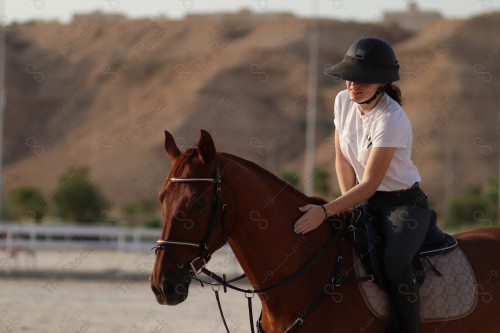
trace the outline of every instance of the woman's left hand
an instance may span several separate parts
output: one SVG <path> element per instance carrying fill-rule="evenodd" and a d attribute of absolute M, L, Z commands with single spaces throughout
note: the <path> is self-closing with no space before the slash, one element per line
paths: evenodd
<path fill-rule="evenodd" d="M 318 205 L 309 204 L 299 208 L 300 211 L 305 212 L 294 224 L 294 232 L 298 234 L 303 234 L 315 229 L 325 220 L 325 214 L 323 209 Z"/>

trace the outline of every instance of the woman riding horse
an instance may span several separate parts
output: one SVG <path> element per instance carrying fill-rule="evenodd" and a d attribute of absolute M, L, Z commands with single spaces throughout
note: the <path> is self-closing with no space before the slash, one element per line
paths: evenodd
<path fill-rule="evenodd" d="M 427 198 L 417 183 L 421 180 L 418 170 L 412 161 L 412 129 L 410 121 L 401 106 L 401 91 L 392 83 L 399 80 L 399 66 L 393 49 L 387 42 L 376 38 L 362 38 L 354 43 L 348 50 L 342 61 L 326 69 L 325 74 L 346 81 L 346 90 L 341 91 L 336 97 L 334 107 L 335 140 L 337 176 L 341 191 L 341 196 L 334 200 L 323 205 L 307 205 L 299 208 L 304 214 L 296 221 L 294 229 L 296 233 L 306 233 L 318 227 L 326 217 L 341 213 L 366 201 L 370 210 L 381 225 L 386 245 L 384 260 L 384 265 L 395 318 L 388 327 L 388 332 L 417 333 L 420 325 L 418 289 L 411 263 L 424 240 L 429 223 L 430 213 L 427 202 Z"/>

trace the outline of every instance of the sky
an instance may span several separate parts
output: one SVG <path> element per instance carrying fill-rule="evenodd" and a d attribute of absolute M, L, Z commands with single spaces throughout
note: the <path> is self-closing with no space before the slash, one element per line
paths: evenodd
<path fill-rule="evenodd" d="M 352 20 L 364 22 L 376 21 L 381 19 L 385 11 L 398 11 L 405 10 L 408 6 L 408 2 L 416 2 L 422 11 L 437 11 L 447 18 L 466 18 L 494 11 L 500 11 L 500 0 L 353 0 L 223 0 L 88 0 L 0 0 L 0 8 L 3 1 L 1 22 L 9 24 L 13 22 L 21 23 L 32 20 L 57 20 L 63 22 L 70 22 L 74 13 L 86 13 L 98 10 L 105 13 L 122 13 L 131 18 L 164 16 L 171 19 L 180 19 L 189 14 L 224 12 L 235 12 L 245 8 L 257 13 L 290 12 L 303 17 L 318 16 L 343 20 Z"/>

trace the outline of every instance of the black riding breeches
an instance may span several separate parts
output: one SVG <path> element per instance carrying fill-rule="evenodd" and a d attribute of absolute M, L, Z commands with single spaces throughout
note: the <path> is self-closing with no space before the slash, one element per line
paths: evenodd
<path fill-rule="evenodd" d="M 387 278 L 390 282 L 397 281 L 411 264 L 413 259 L 420 248 L 424 240 L 429 226 L 430 216 L 430 212 L 425 194 L 418 186 L 409 190 L 392 192 L 376 192 L 368 201 L 376 220 L 380 225 L 383 235 L 385 243 L 385 254 L 384 259 Z"/>
<path fill-rule="evenodd" d="M 417 185 L 408 190 L 392 192 L 377 192 L 369 199 L 368 203 L 383 234 L 385 244 L 384 267 L 389 286 L 389 291 L 391 298 L 394 315 L 398 318 L 404 332 L 413 333 L 419 332 L 420 303 L 416 281 L 412 266 L 412 262 L 424 240 L 429 226 L 430 212 L 425 194 Z"/>

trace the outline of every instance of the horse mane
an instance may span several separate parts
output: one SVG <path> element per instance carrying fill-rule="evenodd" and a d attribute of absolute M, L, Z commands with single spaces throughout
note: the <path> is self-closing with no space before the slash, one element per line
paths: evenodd
<path fill-rule="evenodd" d="M 300 197 L 309 202 L 313 204 L 324 204 L 328 201 L 320 197 L 314 196 L 308 196 L 299 190 L 289 183 L 285 181 L 266 169 L 251 161 L 241 157 L 229 153 L 221 152 L 217 154 L 223 156 L 232 160 L 236 160 L 237 163 L 254 172 L 258 171 L 257 172 L 270 179 L 281 187 L 287 187 L 289 191 L 291 191 L 294 196 Z"/>

